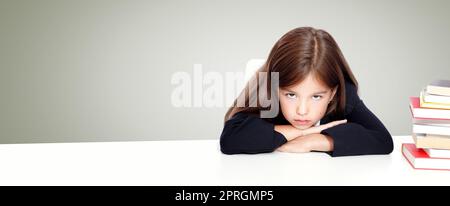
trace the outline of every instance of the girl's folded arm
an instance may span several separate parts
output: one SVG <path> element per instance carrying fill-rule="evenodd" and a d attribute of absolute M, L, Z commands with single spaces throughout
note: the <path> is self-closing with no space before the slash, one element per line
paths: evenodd
<path fill-rule="evenodd" d="M 362 101 L 358 98 L 352 111 L 347 117 L 348 123 L 339 125 L 322 131 L 321 133 L 329 136 L 333 138 L 334 146 L 334 151 L 330 153 L 333 156 L 361 155 L 372 154 L 388 154 L 392 152 L 393 148 L 393 144 L 391 135 L 380 120 L 366 107 Z"/>
<path fill-rule="evenodd" d="M 243 153 L 250 154 L 259 153 L 272 152 L 287 141 L 285 137 L 280 133 L 274 130 L 274 124 L 273 124 L 262 119 L 255 115 L 242 113 L 238 113 L 226 122 L 220 138 L 220 143 L 221 151 L 225 154 L 236 154 Z"/>

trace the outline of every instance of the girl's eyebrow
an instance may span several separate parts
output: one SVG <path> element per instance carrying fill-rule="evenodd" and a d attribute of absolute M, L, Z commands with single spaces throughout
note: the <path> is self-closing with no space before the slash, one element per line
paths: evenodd
<path fill-rule="evenodd" d="M 312 94 L 316 95 L 319 94 L 324 94 L 328 92 L 329 91 L 320 91 Z M 298 93 L 289 89 L 283 89 L 286 91 L 292 93 L 296 94 Z"/>
<path fill-rule="evenodd" d="M 296 95 L 296 92 L 292 90 L 288 89 L 282 89 L 284 90 L 291 93 L 295 93 Z"/>
<path fill-rule="evenodd" d="M 324 94 L 328 92 L 329 91 L 322 91 L 318 92 L 313 94 Z"/>

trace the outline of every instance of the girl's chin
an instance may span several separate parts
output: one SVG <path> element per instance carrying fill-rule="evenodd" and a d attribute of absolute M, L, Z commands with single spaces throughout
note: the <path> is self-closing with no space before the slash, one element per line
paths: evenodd
<path fill-rule="evenodd" d="M 292 124 L 294 127 L 298 129 L 303 129 L 301 130 L 306 129 L 307 129 L 311 127 L 313 125 L 300 125 Z"/>

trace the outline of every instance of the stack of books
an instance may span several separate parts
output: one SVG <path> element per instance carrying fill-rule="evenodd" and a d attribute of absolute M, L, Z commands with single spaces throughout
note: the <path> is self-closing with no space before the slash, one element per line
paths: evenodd
<path fill-rule="evenodd" d="M 402 153 L 414 169 L 427 169 L 450 170 L 450 80 L 436 80 L 425 87 L 420 93 L 420 97 L 410 97 L 410 108 L 412 116 L 412 136 L 415 143 L 406 143 L 402 145 Z"/>

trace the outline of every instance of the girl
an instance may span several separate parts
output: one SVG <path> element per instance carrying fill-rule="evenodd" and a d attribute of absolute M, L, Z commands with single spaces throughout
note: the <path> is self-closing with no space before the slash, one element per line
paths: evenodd
<path fill-rule="evenodd" d="M 285 152 L 299 152 L 322 151 L 334 156 L 362 155 L 373 154 L 390 154 L 393 149 L 392 137 L 383 124 L 365 105 L 358 95 L 358 84 L 337 44 L 330 34 L 325 31 L 307 27 L 301 27 L 290 31 L 279 39 L 273 47 L 264 65 L 260 68 L 259 72 L 271 73 L 278 72 L 278 88 L 271 88 L 271 83 L 253 87 L 248 83 L 243 91 L 225 116 L 225 124 L 220 139 L 221 151 L 226 154 L 248 153 L 247 154 L 278 151 Z M 280 111 L 274 118 L 262 118 L 260 114 L 269 108 L 261 105 L 257 98 L 248 98 L 255 94 L 264 94 L 270 96 L 269 92 L 275 89 L 276 93 L 272 97 L 280 104 L 276 104 Z M 236 105 L 239 98 L 245 98 L 245 103 L 244 107 Z M 271 82 L 271 75 L 265 75 L 266 81 Z"/>

